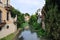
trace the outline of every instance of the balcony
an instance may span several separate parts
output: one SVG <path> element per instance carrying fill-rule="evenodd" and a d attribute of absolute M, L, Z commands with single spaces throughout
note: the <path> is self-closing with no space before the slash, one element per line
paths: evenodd
<path fill-rule="evenodd" d="M 3 27 L 6 23 L 5 19 L 4 21 L 0 23 L 0 27 Z"/>
<path fill-rule="evenodd" d="M 4 8 L 9 11 L 11 6 L 12 5 L 6 5 L 5 3 Z"/>

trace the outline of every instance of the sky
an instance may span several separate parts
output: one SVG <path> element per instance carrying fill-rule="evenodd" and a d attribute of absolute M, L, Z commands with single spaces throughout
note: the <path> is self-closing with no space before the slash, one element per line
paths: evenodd
<path fill-rule="evenodd" d="M 42 9 L 45 3 L 45 0 L 11 0 L 10 3 L 14 8 L 15 6 L 15 10 L 16 9 L 23 13 L 29 13 L 30 15 L 34 14 L 37 10 L 38 9 Z"/>

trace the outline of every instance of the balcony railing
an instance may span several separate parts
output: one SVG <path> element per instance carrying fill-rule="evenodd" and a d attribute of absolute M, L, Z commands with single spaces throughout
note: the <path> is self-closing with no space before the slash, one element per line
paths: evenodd
<path fill-rule="evenodd" d="M 4 6 L 6 10 L 10 10 L 11 5 L 4 5 Z"/>
<path fill-rule="evenodd" d="M 5 7 L 10 7 L 11 5 L 10 4 L 6 5 L 8 4 L 4 4 Z"/>
<path fill-rule="evenodd" d="M 0 27 L 3 27 L 6 23 L 5 19 L 4 21 L 0 23 Z"/>
<path fill-rule="evenodd" d="M 11 6 L 12 5 L 7 4 L 9 5 L 1 3 L 0 2 L 0 7 L 3 7 L 7 10 L 9 10 Z"/>

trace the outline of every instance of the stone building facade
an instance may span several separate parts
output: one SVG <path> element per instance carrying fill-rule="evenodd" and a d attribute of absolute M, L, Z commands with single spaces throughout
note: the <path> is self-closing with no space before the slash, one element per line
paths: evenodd
<path fill-rule="evenodd" d="M 10 0 L 0 0 L 0 38 L 6 37 L 8 35 L 16 31 L 17 29 L 17 24 L 14 23 L 17 21 L 17 14 L 16 17 L 14 18 L 11 17 L 11 13 L 9 8 L 11 7 L 10 4 Z"/>

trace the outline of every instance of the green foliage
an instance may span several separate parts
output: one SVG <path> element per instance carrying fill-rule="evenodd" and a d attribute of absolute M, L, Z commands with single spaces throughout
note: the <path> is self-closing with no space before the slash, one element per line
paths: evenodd
<path fill-rule="evenodd" d="M 46 36 L 46 32 L 41 28 L 37 31 L 38 36 L 42 37 Z"/>
<path fill-rule="evenodd" d="M 32 15 L 29 21 L 29 25 L 30 23 L 31 25 L 35 22 L 37 22 L 37 16 L 36 15 Z"/>
<path fill-rule="evenodd" d="M 36 26 L 37 22 L 37 18 L 36 15 L 32 15 L 29 21 L 29 23 L 32 27 L 33 29 L 38 27 L 37 26 L 37 24 Z"/>
<path fill-rule="evenodd" d="M 26 22 L 21 24 L 22 28 L 27 27 L 25 26 L 29 26 L 30 25 Z"/>
<path fill-rule="evenodd" d="M 30 26 L 32 31 L 38 32 L 37 33 L 39 37 L 41 36 L 45 36 L 46 32 L 42 29 L 42 24 L 40 23 L 41 24 L 37 23 L 37 15 L 32 15 L 29 21 Z"/>
<path fill-rule="evenodd" d="M 25 16 L 31 16 L 27 13 L 25 13 Z"/>
<path fill-rule="evenodd" d="M 45 36 L 49 39 L 47 40 L 60 40 L 60 31 L 59 33 L 60 29 L 60 20 L 59 22 L 60 18 L 60 13 L 58 7 L 60 5 L 57 5 L 57 1 L 55 0 L 46 0 L 45 11 L 46 11 L 45 18 L 45 22 L 46 26 L 45 24 L 46 28 L 47 36 Z"/>
<path fill-rule="evenodd" d="M 1 39 L 0 40 L 11 40 L 15 37 L 16 33 L 15 35 L 14 33 L 9 35 L 8 36 Z"/>
<path fill-rule="evenodd" d="M 42 27 L 40 27 L 41 25 L 36 22 L 35 22 L 31 25 L 32 29 L 37 30 L 38 30 Z"/>
<path fill-rule="evenodd" d="M 21 27 L 21 24 L 24 23 L 24 14 L 23 14 L 19 11 L 12 7 L 10 8 L 11 14 L 13 18 L 17 15 L 17 24 L 18 28 Z"/>

